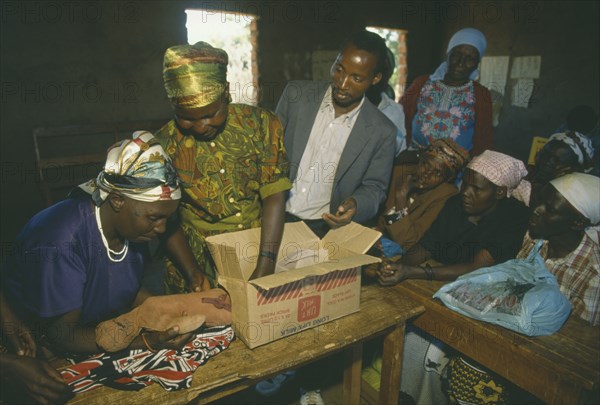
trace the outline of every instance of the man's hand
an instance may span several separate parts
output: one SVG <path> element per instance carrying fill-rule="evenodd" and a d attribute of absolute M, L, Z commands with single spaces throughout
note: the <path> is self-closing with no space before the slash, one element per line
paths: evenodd
<path fill-rule="evenodd" d="M 354 198 L 348 198 L 340 204 L 335 215 L 328 213 L 324 213 L 322 216 L 323 220 L 333 229 L 335 229 L 347 224 L 350 223 L 353 217 L 356 213 L 357 207 L 356 202 Z"/>
<path fill-rule="evenodd" d="M 22 387 L 30 398 L 41 404 L 50 404 L 63 403 L 72 398 L 73 394 L 72 390 L 65 382 L 59 373 L 46 362 L 41 360 L 37 359 L 9 354 L 0 354 L 0 368 L 3 377 Z"/>

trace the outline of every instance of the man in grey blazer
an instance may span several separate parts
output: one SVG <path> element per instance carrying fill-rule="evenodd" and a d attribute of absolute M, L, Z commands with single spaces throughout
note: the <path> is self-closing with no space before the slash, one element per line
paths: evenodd
<path fill-rule="evenodd" d="M 352 221 L 365 223 L 376 215 L 381 203 L 385 200 L 394 157 L 396 126 L 365 97 L 366 91 L 381 80 L 383 70 L 387 62 L 387 49 L 382 38 L 372 32 L 362 31 L 355 34 L 345 41 L 331 69 L 331 82 L 293 81 L 288 83 L 277 105 L 276 112 L 284 127 L 284 142 L 290 162 L 290 177 L 294 184 L 286 204 L 286 222 L 304 220 L 320 238 L 331 228 L 336 228 Z"/>

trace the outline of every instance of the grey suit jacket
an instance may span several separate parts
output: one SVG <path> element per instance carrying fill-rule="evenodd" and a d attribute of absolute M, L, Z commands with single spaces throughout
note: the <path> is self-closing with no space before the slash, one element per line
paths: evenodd
<path fill-rule="evenodd" d="M 357 212 L 352 221 L 363 223 L 374 217 L 386 197 L 394 157 L 396 128 L 392 122 L 371 103 L 366 98 L 344 148 L 335 175 L 330 204 L 331 213 L 336 213 L 338 206 L 346 199 L 352 197 L 357 201 Z M 291 81 L 287 85 L 277 105 L 276 112 L 284 128 L 284 142 L 290 162 L 290 180 L 294 180 L 320 105 L 329 84 L 328 82 L 303 81 Z"/>

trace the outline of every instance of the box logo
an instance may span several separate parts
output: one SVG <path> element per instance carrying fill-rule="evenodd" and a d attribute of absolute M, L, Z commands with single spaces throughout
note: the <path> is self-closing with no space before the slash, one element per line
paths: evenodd
<path fill-rule="evenodd" d="M 320 312 L 321 297 L 319 295 L 298 299 L 298 322 L 310 320 L 315 318 L 319 316 Z"/>
<path fill-rule="evenodd" d="M 331 290 L 357 281 L 360 267 L 356 267 L 340 271 L 336 271 L 320 276 L 311 276 L 267 290 L 257 287 L 256 304 L 258 306 L 276 303 L 305 296 L 311 294 L 316 294 Z"/>

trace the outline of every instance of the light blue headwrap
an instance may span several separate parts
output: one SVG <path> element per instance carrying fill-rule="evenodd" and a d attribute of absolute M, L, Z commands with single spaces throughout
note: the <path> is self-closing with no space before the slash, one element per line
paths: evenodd
<path fill-rule="evenodd" d="M 470 45 L 476 48 L 479 53 L 480 61 L 483 56 L 487 47 L 487 42 L 483 33 L 477 29 L 471 28 L 463 28 L 455 33 L 450 40 L 447 49 L 447 56 L 453 48 L 459 45 Z M 448 66 L 447 61 L 444 61 L 429 78 L 432 80 L 442 80 L 447 72 Z M 474 80 L 478 78 L 479 74 L 479 70 L 475 69 L 468 78 Z"/>

